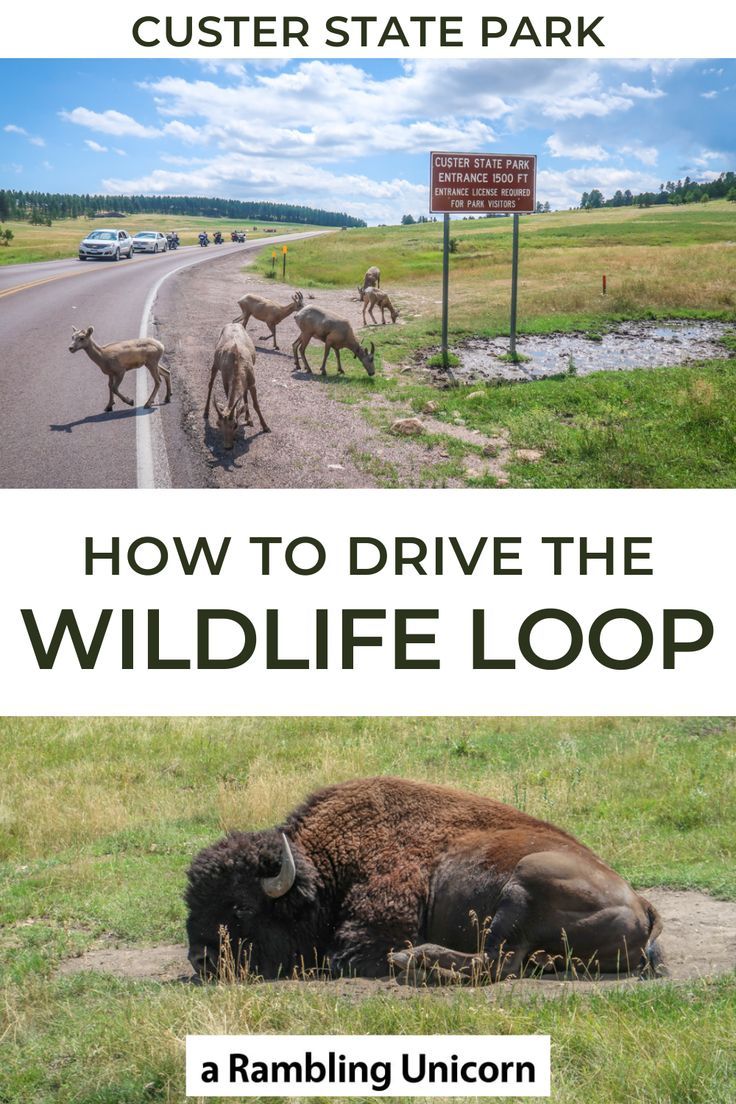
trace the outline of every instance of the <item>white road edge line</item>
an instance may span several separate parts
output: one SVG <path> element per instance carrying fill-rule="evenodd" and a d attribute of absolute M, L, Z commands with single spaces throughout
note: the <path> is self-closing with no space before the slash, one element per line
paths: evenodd
<path fill-rule="evenodd" d="M 146 415 L 142 411 L 136 418 L 136 461 L 137 487 L 141 489 L 172 488 L 172 483 L 164 435 L 159 410 L 155 409 L 154 413 Z M 150 290 L 144 304 L 139 331 L 139 338 L 147 337 L 150 333 L 154 304 L 160 288 L 169 277 L 193 265 L 215 259 L 223 254 L 198 256 L 163 274 Z M 143 408 L 151 386 L 147 367 L 142 366 L 136 370 L 136 408 Z M 256 239 L 248 245 L 250 249 L 291 240 L 316 236 L 330 231 L 312 231 L 301 234 L 287 234 L 264 240 Z M 229 250 L 227 255 L 235 251 Z"/>

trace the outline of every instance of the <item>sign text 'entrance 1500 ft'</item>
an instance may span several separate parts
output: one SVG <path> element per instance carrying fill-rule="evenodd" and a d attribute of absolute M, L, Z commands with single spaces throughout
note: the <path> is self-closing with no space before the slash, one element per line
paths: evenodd
<path fill-rule="evenodd" d="M 536 205 L 536 155 L 503 155 L 483 153 L 454 153 L 432 152 L 431 157 L 431 181 L 430 212 L 435 213 L 533 213 Z"/>

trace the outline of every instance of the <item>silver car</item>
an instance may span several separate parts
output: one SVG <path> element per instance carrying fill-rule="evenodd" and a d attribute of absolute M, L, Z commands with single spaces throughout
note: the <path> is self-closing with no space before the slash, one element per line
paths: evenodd
<path fill-rule="evenodd" d="M 136 234 L 132 240 L 134 252 L 149 252 L 153 253 L 164 252 L 168 249 L 168 244 L 166 238 L 162 233 L 150 231 L 143 231 Z"/>
<path fill-rule="evenodd" d="M 121 257 L 131 258 L 133 250 L 133 240 L 127 231 L 108 228 L 100 228 L 92 231 L 79 245 L 79 261 L 97 258 L 119 261 Z"/>

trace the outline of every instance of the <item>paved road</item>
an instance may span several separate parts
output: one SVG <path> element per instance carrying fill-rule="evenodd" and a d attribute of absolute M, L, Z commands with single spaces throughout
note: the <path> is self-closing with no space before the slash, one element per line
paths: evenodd
<path fill-rule="evenodd" d="M 215 264 L 231 254 L 309 236 L 314 233 L 274 236 L 241 245 L 190 247 L 157 256 L 139 256 L 119 262 L 81 262 L 73 259 L 0 268 L 0 487 L 132 487 L 203 485 L 204 475 L 189 461 L 187 440 L 180 428 L 175 379 L 173 402 L 147 410 L 142 408 L 152 382 L 145 368 L 128 374 L 121 391 L 137 400 L 136 408 L 123 407 L 117 399 L 113 413 L 105 413 L 108 381 L 82 350 L 73 355 L 68 352 L 72 326 L 94 325 L 96 339 L 102 344 L 148 332 L 153 304 L 160 282 L 179 269 L 197 263 Z"/>

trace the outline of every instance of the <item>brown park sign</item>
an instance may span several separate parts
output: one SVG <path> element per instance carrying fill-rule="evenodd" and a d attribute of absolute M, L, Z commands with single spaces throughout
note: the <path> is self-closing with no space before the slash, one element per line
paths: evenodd
<path fill-rule="evenodd" d="M 500 214 L 533 213 L 536 205 L 536 155 L 503 155 L 483 153 L 431 152 L 430 212 L 448 214 L 475 214 L 496 213 Z"/>

